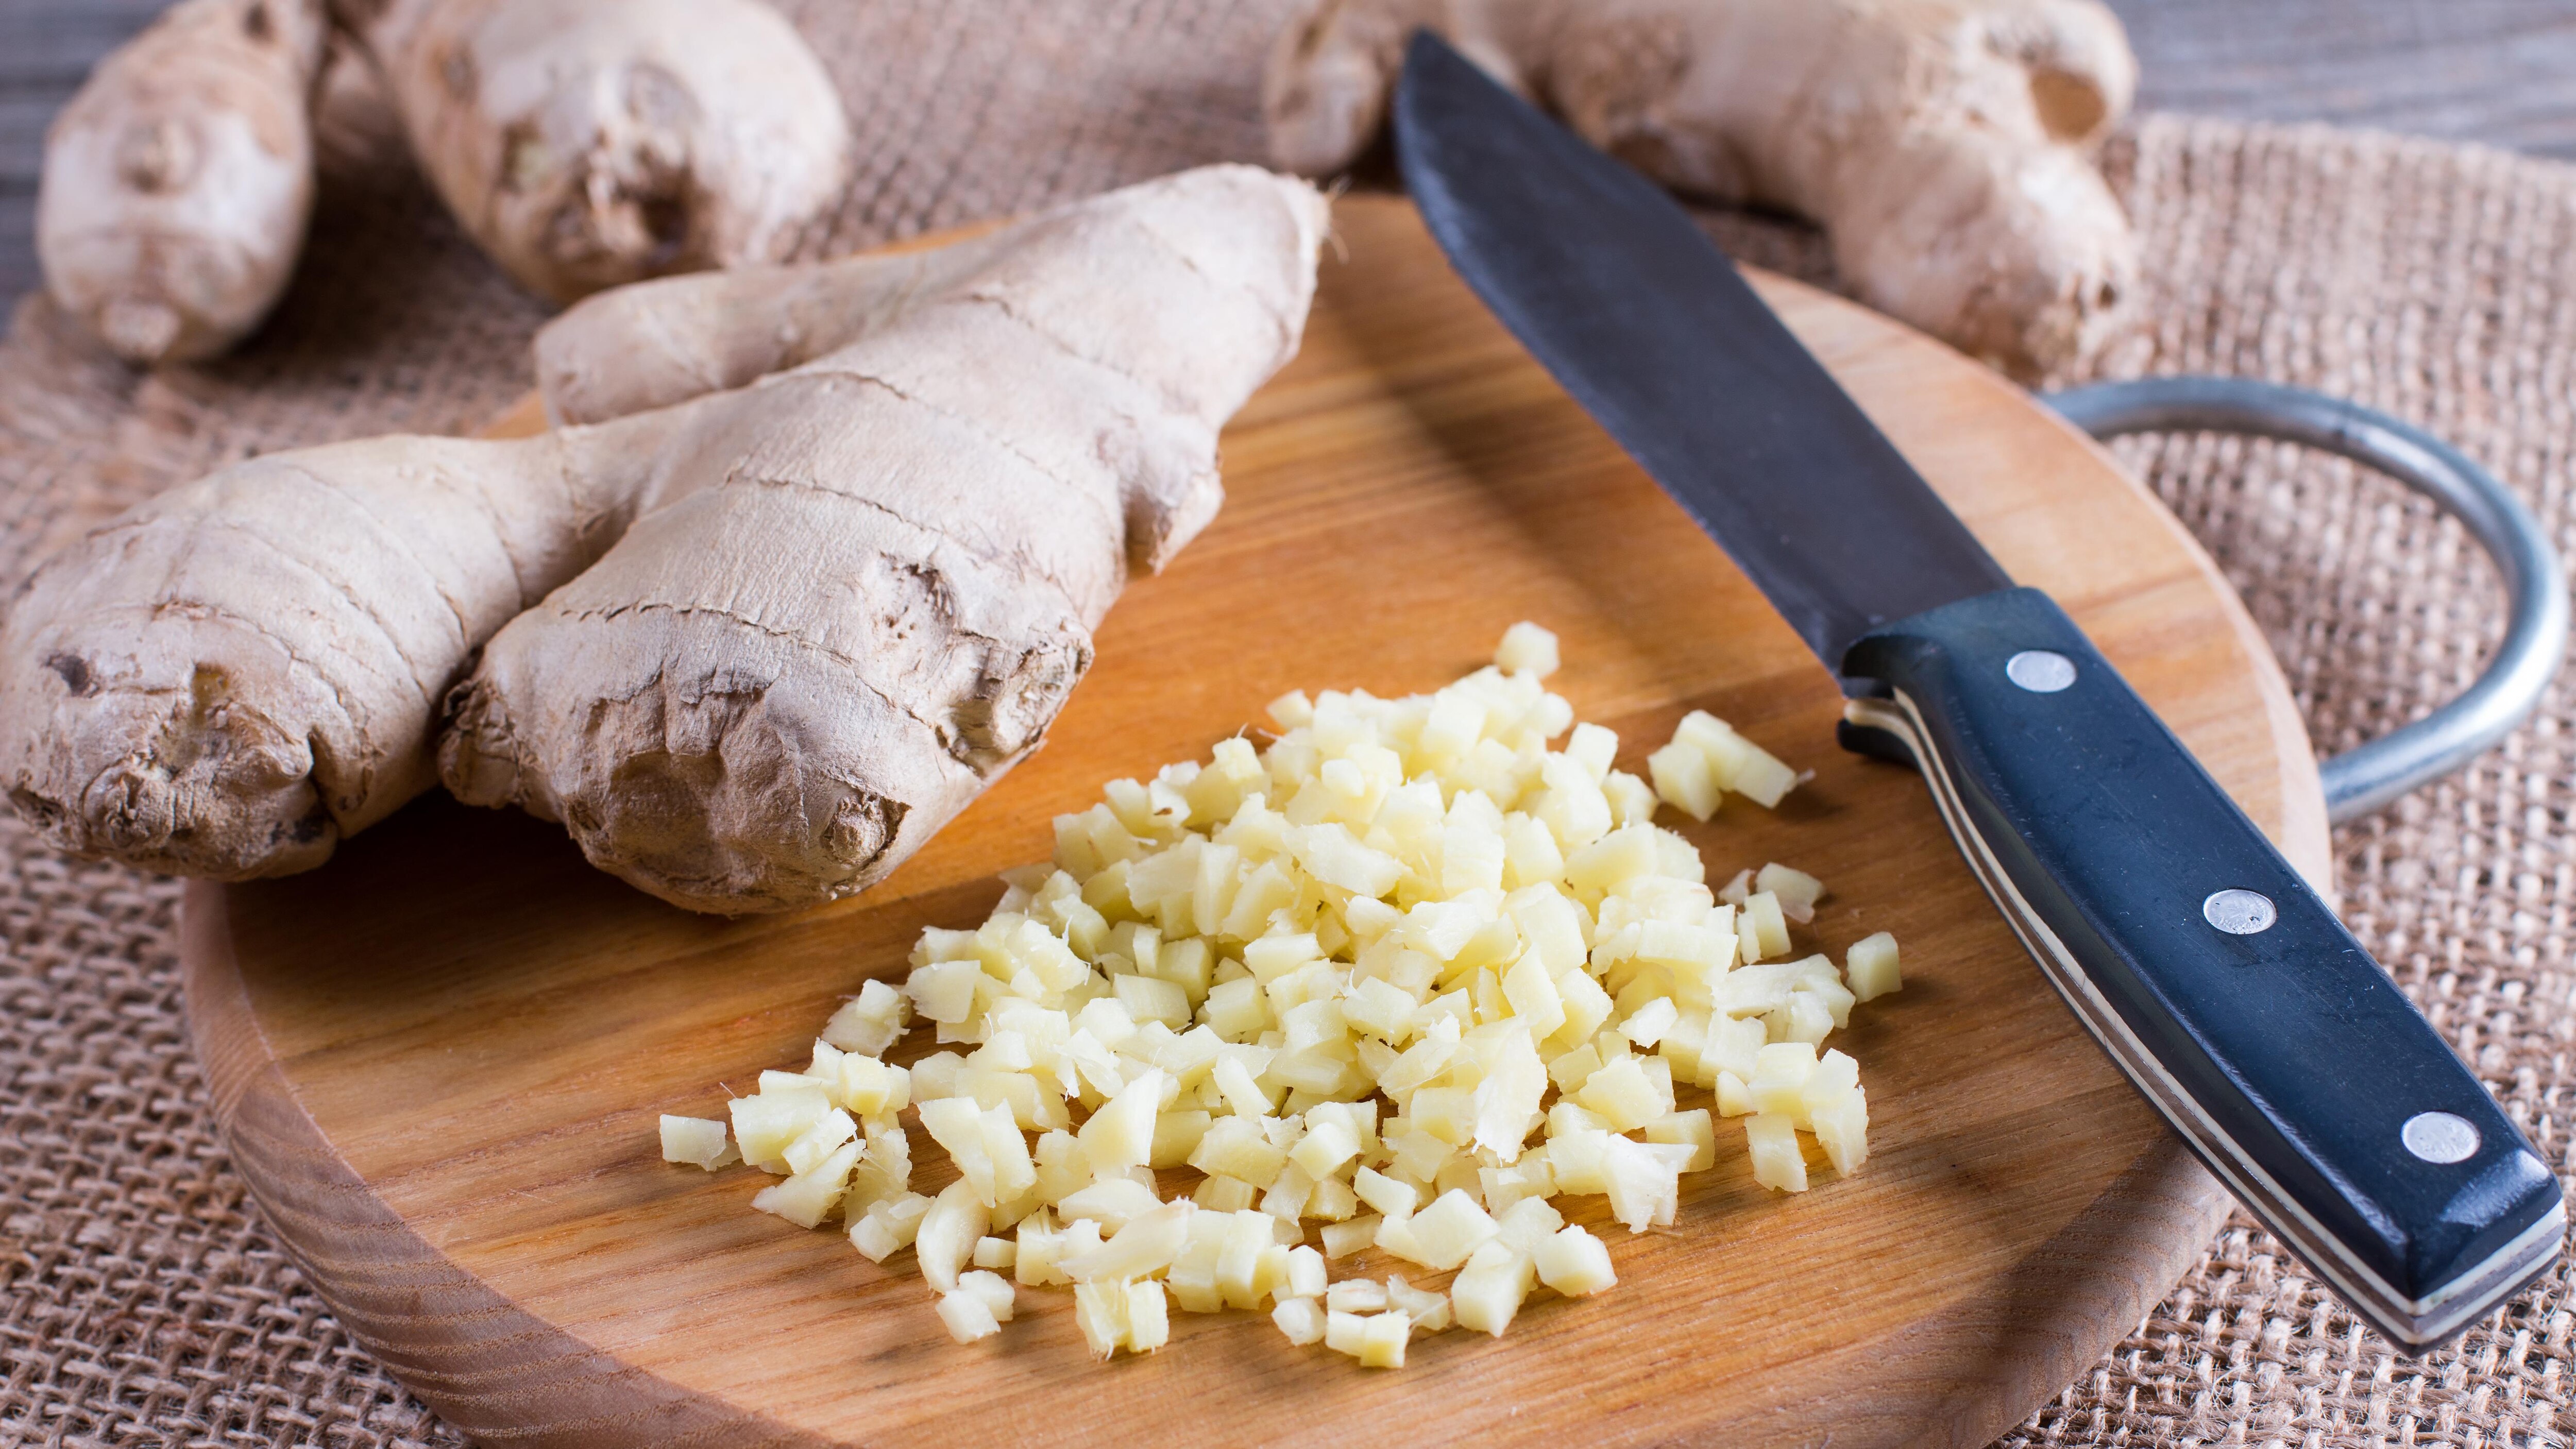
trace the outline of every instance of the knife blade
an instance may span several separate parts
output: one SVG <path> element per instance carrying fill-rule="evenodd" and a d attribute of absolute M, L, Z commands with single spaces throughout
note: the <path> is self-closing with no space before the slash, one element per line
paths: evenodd
<path fill-rule="evenodd" d="M 2079 1020 L 2203 1162 L 2367 1321 L 2411 1352 L 2436 1345 L 2488 1313 L 2556 1261 L 2567 1221 L 2559 1182 L 2482 1085 L 2303 880 L 2050 598 L 2013 582 L 1671 197 L 1496 83 L 1427 30 L 1412 38 L 1393 111 L 1398 163 L 1430 230 L 1468 285 L 1572 395 L 1739 565 L 1844 685 L 1846 747 L 1915 765 L 1979 881 Z"/>

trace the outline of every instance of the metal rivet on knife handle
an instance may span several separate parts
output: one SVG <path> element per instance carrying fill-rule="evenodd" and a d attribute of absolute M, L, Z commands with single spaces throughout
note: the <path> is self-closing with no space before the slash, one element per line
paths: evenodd
<path fill-rule="evenodd" d="M 2401 1128 L 2401 1141 L 2412 1155 L 2428 1163 L 2445 1164 L 2460 1162 L 2474 1155 L 2480 1146 L 2480 1134 L 2473 1124 L 2452 1113 L 2428 1110 L 2411 1118 Z"/>
<path fill-rule="evenodd" d="M 2055 693 L 2071 687 L 2077 673 L 2073 662 L 2064 655 L 2049 650 L 2026 650 L 2012 656 L 2006 664 L 2006 673 L 2011 682 L 2024 690 L 2035 693 Z"/>
<path fill-rule="evenodd" d="M 2278 918 L 2274 902 L 2262 894 L 2251 890 L 2232 888 L 2213 893 L 2204 901 L 2203 916 L 2212 927 L 2232 935 L 2254 935 L 2269 929 Z"/>

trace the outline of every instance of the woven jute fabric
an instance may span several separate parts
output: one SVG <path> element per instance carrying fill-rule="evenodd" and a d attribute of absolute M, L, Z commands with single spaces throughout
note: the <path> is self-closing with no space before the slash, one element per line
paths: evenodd
<path fill-rule="evenodd" d="M 458 1441 L 348 1338 L 266 1232 L 217 1140 L 184 1025 L 173 946 L 174 884 L 53 856 L 1 818 L 0 930 L 0 1444 L 415 1445 Z M 2103 363 L 2104 375 L 2215 371 L 2316 386 L 2426 425 L 2498 472 L 2570 547 L 2569 454 L 2576 424 L 2576 169 L 2498 154 L 2357 134 L 2146 118 L 2106 158 L 2145 239 L 2147 326 Z M 99 361 L 36 299 L 21 305 L 0 355 L 0 587 L 68 535 L 207 467 L 263 450 L 370 433 L 467 429 L 529 386 L 526 341 L 544 315 L 465 244 L 391 146 L 381 111 L 352 74 L 332 92 L 322 206 L 295 290 L 255 345 L 221 364 L 145 376 Z M 1261 156 L 1256 79 L 1276 0 L 815 0 L 792 9 L 846 89 L 861 156 L 847 204 L 805 244 L 818 255 L 1066 199 L 1199 162 Z M 2571 1290 L 2566 1269 L 2440 1354 L 2407 1360 L 2362 1327 L 2271 1237 L 2239 1218 L 2183 1283 L 2095 1368 L 2005 1438 L 2005 1444 L 2562 1445 L 2570 1441 Z M 2562 686 L 2529 725 L 2472 767 L 2335 836 L 2343 906 L 2353 927 L 2555 1162 L 2569 1138 L 2570 905 L 2576 902 L 2576 705 Z M 2344 749 L 2431 708 L 2473 677 L 2498 631 L 2499 587 L 2462 531 L 2384 480 L 2278 445 L 2172 437 L 2123 443 L 2122 452 L 2216 555 L 2279 651 L 2321 753 Z M 1770 265 L 1823 272 L 1812 235 L 1730 217 L 1726 237 Z"/>

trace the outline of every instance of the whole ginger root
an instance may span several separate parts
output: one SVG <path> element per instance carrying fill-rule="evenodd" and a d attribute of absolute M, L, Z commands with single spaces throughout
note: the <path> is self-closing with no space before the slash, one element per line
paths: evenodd
<path fill-rule="evenodd" d="M 1035 746 L 1092 659 L 1091 634 L 1135 568 L 1156 568 L 1212 518 L 1221 501 L 1215 449 L 1220 426 L 1299 346 L 1327 210 L 1313 188 L 1248 167 L 1209 167 L 1056 212 L 917 267 L 858 264 L 668 280 L 627 305 L 576 310 L 556 324 L 540 355 L 581 355 L 588 394 L 614 400 L 617 358 L 635 359 L 639 396 L 660 399 L 690 385 L 691 369 L 635 341 L 677 316 L 710 356 L 755 357 L 791 318 L 835 351 L 702 403 L 663 466 L 713 482 L 642 517 L 597 564 L 497 633 L 452 701 L 440 772 L 460 800 L 521 806 L 564 823 L 595 864 L 676 905 L 723 913 L 781 909 L 844 896 L 878 880 Z"/>
<path fill-rule="evenodd" d="M 313 149 L 309 102 L 323 58 L 326 25 L 319 0 L 184 0 L 99 65 L 48 131 L 36 216 L 37 251 L 54 301 L 120 357 L 141 364 L 200 359 L 223 351 L 256 328 L 283 293 L 301 249 L 313 199 Z"/>
<path fill-rule="evenodd" d="M 1288 169 L 1319 176 L 1349 165 L 1381 131 L 1407 37 L 1428 25 L 1507 84 L 1556 110 L 1575 130 L 1665 185 L 1695 196 L 1793 211 L 1824 227 L 1839 269 L 1863 300 L 2025 380 L 2085 358 L 2120 330 L 2136 280 L 2136 242 L 2124 215 L 2089 159 L 2089 149 L 2129 108 L 2136 66 L 2116 18 L 2096 0 L 1311 0 L 1275 44 L 1264 95 L 1274 158 Z"/>
<path fill-rule="evenodd" d="M 1219 425 L 1298 345 L 1326 211 L 1312 187 L 1248 167 L 1211 167 L 1112 193 L 980 238 L 927 290 L 861 264 L 769 272 L 777 301 L 810 297 L 817 277 L 845 283 L 835 346 L 804 368 L 605 423 L 511 441 L 392 437 L 286 452 L 234 465 L 134 508 L 42 565 L 0 618 L 0 786 L 57 848 L 167 872 L 236 879 L 306 870 L 439 777 L 475 803 L 518 803 L 565 822 L 595 861 L 669 900 L 722 912 L 774 909 L 846 893 L 879 878 L 1036 742 L 1090 659 L 1090 633 L 1134 567 L 1153 567 L 1206 523 L 1220 501 L 1214 442 Z M 713 323 L 775 331 L 779 309 L 742 296 Z M 603 331 L 650 319 L 610 308 L 557 324 Z M 666 285 L 730 288 L 716 275 Z"/>
<path fill-rule="evenodd" d="M 849 161 L 849 127 L 830 77 L 790 23 L 760 0 L 332 0 L 336 16 L 377 64 L 423 170 L 471 235 L 523 286 L 559 302 L 651 275 L 777 260 L 839 197 Z"/>

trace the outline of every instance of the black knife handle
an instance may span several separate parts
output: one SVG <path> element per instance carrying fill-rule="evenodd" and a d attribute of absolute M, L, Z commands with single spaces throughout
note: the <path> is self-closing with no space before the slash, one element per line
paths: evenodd
<path fill-rule="evenodd" d="M 2557 1179 L 2470 1072 L 2313 891 L 2049 597 L 2018 587 L 1939 607 L 1865 634 L 1847 653 L 1843 674 L 1877 689 L 1847 707 L 1846 746 L 1918 765 L 1976 873 L 2068 1004 L 2146 1096 L 2241 1200 L 2388 1336 L 2412 1350 L 2441 1341 L 2483 1315 L 2556 1259 L 2567 1215 Z"/>

